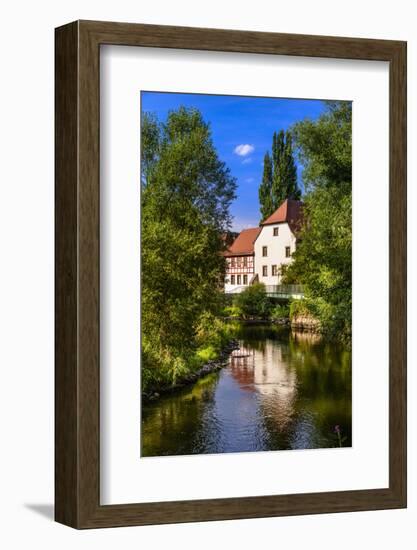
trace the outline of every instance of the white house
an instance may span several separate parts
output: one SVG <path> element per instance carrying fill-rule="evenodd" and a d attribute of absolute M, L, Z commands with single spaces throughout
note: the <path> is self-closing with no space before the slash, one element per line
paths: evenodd
<path fill-rule="evenodd" d="M 256 228 L 247 229 L 241 232 L 225 254 L 227 264 L 226 268 L 225 293 L 232 293 L 241 292 L 246 286 L 255 282 L 261 282 L 268 286 L 280 284 L 280 267 L 289 264 L 292 260 L 292 255 L 296 248 L 297 234 L 301 224 L 301 217 L 302 201 L 286 199 L 276 211 Z"/>

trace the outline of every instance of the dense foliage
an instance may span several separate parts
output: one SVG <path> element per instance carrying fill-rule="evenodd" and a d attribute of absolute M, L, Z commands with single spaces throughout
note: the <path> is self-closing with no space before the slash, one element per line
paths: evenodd
<path fill-rule="evenodd" d="M 264 283 L 256 283 L 247 287 L 239 294 L 237 294 L 234 300 L 234 304 L 240 311 L 243 318 L 252 318 L 252 317 L 265 319 L 269 317 L 271 307 L 271 303 L 266 293 Z"/>
<path fill-rule="evenodd" d="M 259 198 L 262 221 L 271 215 L 280 205 L 287 198 L 299 199 L 301 195 L 297 182 L 297 174 L 293 151 L 292 136 L 290 132 L 281 131 L 273 134 L 272 147 L 272 156 L 267 152 L 264 158 L 264 166 L 262 182 L 259 187 Z"/>
<path fill-rule="evenodd" d="M 285 271 L 283 283 L 299 282 L 305 286 L 305 300 L 303 304 L 321 323 L 322 329 L 328 336 L 349 340 L 351 335 L 352 280 L 351 276 L 352 254 L 352 204 L 351 141 L 352 131 L 351 102 L 328 102 L 326 112 L 316 121 L 304 120 L 296 124 L 292 130 L 298 154 L 304 168 L 303 180 L 306 191 L 304 198 L 304 225 L 299 236 L 293 263 Z"/>
<path fill-rule="evenodd" d="M 209 328 L 221 335 L 215 341 L 212 333 L 209 344 L 213 349 L 222 343 L 224 329 L 214 322 L 214 315 L 218 310 L 222 296 L 218 283 L 224 277 L 224 259 L 220 253 L 224 246 L 221 237 L 230 227 L 229 206 L 234 197 L 236 184 L 227 167 L 218 157 L 211 138 L 210 129 L 198 110 L 182 108 L 169 113 L 166 122 L 160 123 L 154 115 L 144 114 L 141 133 L 142 187 L 141 207 L 142 283 L 142 372 L 143 388 L 162 383 L 172 383 L 192 367 L 202 341 L 201 334 L 210 332 Z"/>
<path fill-rule="evenodd" d="M 286 302 L 284 303 L 276 304 L 271 308 L 270 313 L 270 319 L 273 320 L 277 320 L 288 319 L 289 317 L 289 312 L 290 308 L 289 304 Z"/>

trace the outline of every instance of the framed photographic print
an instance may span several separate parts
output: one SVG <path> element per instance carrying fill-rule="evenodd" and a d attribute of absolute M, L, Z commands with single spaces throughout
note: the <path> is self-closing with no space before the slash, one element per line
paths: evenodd
<path fill-rule="evenodd" d="M 397 508 L 406 507 L 406 43 L 392 41 L 84 21 L 76 21 L 56 29 L 56 520 L 76 529 Z"/>

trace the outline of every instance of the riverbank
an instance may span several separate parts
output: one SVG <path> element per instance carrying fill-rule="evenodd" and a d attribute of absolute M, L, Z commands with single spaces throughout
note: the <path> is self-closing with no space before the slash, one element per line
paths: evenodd
<path fill-rule="evenodd" d="M 249 318 L 239 317 L 232 317 L 224 318 L 224 321 L 244 323 L 250 325 L 263 324 L 276 325 L 289 328 L 296 330 L 308 332 L 320 333 L 320 324 L 318 320 L 310 316 L 298 316 L 290 320 L 290 317 L 272 318 L 261 318 L 253 317 Z"/>
<path fill-rule="evenodd" d="M 246 288 L 239 294 L 233 295 L 232 302 L 224 308 L 224 320 L 251 323 L 268 323 L 306 332 L 323 333 L 321 320 L 317 316 L 317 311 L 312 310 L 307 299 L 293 299 L 280 301 L 270 297 L 266 294 L 265 286 L 260 282 Z"/>
<path fill-rule="evenodd" d="M 142 392 L 142 398 L 145 403 L 159 399 L 161 396 L 176 392 L 177 391 L 195 383 L 201 378 L 210 374 L 218 371 L 227 366 L 230 354 L 235 350 L 240 348 L 237 339 L 231 339 L 226 346 L 223 347 L 216 359 L 210 360 L 197 370 L 186 375 L 178 378 L 175 384 L 152 388 L 146 392 Z"/>
<path fill-rule="evenodd" d="M 226 317 L 222 320 L 229 322 L 236 322 L 248 324 L 276 324 L 289 326 L 290 322 L 289 318 L 273 319 L 269 319 L 253 317 L 249 318 L 239 317 Z"/>

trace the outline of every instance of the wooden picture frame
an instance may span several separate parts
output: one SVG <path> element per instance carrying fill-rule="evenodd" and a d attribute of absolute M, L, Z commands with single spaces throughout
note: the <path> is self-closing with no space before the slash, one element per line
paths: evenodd
<path fill-rule="evenodd" d="M 55 521 L 77 528 L 91 528 L 308 514 L 401 508 L 406 507 L 406 42 L 269 33 L 86 21 L 77 21 L 56 29 L 56 290 L 56 324 L 55 479 L 56 484 Z M 106 44 L 297 56 L 384 61 L 389 63 L 390 98 L 389 161 L 390 246 L 389 257 L 389 488 L 316 493 L 115 505 L 100 505 L 99 490 L 100 485 L 99 448 L 100 443 L 99 268 L 99 64 L 100 46 Z"/>

